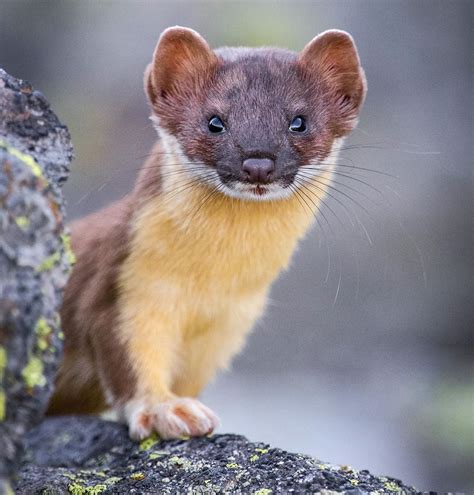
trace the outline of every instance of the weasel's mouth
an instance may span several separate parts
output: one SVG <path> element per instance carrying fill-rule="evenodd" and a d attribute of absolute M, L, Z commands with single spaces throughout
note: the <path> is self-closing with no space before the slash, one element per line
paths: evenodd
<path fill-rule="evenodd" d="M 256 186 L 249 189 L 254 194 L 258 196 L 264 196 L 268 191 L 268 189 L 263 186 L 259 185 Z"/>
<path fill-rule="evenodd" d="M 240 199 L 254 201 L 267 201 L 287 198 L 292 194 L 292 190 L 285 186 L 276 182 L 272 182 L 267 184 L 251 184 L 247 182 L 240 181 L 236 181 L 228 184 L 223 183 L 223 188 L 221 189 L 223 193 L 229 196 Z"/>

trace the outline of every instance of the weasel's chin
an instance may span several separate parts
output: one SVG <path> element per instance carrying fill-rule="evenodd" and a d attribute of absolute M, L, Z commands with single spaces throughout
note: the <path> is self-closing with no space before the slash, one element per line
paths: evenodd
<path fill-rule="evenodd" d="M 274 183 L 264 185 L 260 184 L 257 185 L 240 182 L 236 182 L 232 184 L 223 184 L 221 191 L 226 195 L 233 198 L 237 198 L 242 200 L 255 201 L 265 201 L 285 199 L 292 195 L 292 191 L 290 187 L 285 187 L 280 184 Z"/>

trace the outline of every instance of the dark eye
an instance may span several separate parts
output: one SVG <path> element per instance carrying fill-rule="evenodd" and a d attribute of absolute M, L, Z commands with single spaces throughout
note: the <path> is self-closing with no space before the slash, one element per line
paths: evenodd
<path fill-rule="evenodd" d="M 208 124 L 208 128 L 210 132 L 215 133 L 221 133 L 225 131 L 225 127 L 222 121 L 219 117 L 215 116 L 209 120 Z"/>
<path fill-rule="evenodd" d="M 306 123 L 303 117 L 299 116 L 297 116 L 292 120 L 290 124 L 289 129 L 291 132 L 300 133 L 305 131 L 307 127 L 306 128 Z"/>

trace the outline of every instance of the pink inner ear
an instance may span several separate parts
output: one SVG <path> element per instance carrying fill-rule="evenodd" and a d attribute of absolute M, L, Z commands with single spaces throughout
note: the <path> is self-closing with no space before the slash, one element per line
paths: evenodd
<path fill-rule="evenodd" d="M 156 103 L 159 99 L 196 89 L 213 69 L 217 63 L 217 58 L 204 39 L 195 31 L 185 28 L 170 28 L 163 33 L 156 48 L 146 86 L 146 90 L 152 103 Z"/>
<path fill-rule="evenodd" d="M 328 31 L 314 38 L 303 50 L 299 58 L 299 63 L 308 74 L 316 79 L 323 80 L 335 96 L 335 102 L 343 118 L 355 118 L 365 96 L 365 79 L 356 48 L 349 34 L 339 31 Z"/>

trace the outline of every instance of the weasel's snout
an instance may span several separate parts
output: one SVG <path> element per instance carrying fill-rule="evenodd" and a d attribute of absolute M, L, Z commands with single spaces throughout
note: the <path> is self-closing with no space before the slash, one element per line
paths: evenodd
<path fill-rule="evenodd" d="M 254 184 L 269 184 L 273 179 L 275 168 L 275 161 L 269 158 L 248 158 L 243 161 L 242 167 L 243 177 L 245 181 Z"/>

